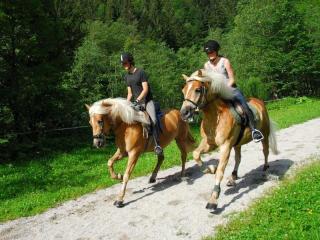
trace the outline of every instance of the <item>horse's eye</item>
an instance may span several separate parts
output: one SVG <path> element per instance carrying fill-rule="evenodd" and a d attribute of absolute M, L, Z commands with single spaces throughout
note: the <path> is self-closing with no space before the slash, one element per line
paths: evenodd
<path fill-rule="evenodd" d="M 201 88 L 198 88 L 194 90 L 196 91 L 194 92 L 201 93 Z"/>

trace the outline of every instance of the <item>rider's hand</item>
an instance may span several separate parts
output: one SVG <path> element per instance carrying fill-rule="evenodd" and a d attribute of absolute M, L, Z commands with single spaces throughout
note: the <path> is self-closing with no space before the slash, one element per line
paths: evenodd
<path fill-rule="evenodd" d="M 132 106 L 136 111 L 143 111 L 144 109 L 144 108 L 140 103 L 138 100 L 134 100 L 136 101 L 133 101 Z"/>

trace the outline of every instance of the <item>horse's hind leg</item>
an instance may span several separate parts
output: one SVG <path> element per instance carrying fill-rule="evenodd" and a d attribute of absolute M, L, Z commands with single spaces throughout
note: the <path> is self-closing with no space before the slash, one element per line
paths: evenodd
<path fill-rule="evenodd" d="M 264 138 L 262 141 L 263 151 L 265 161 L 263 169 L 264 173 L 265 172 L 268 170 L 269 166 L 268 162 L 269 150 L 269 145 L 268 138 Z"/>
<path fill-rule="evenodd" d="M 176 143 L 180 151 L 181 157 L 181 164 L 182 168 L 181 173 L 181 177 L 184 177 L 185 175 L 185 165 L 187 158 L 187 147 L 183 140 L 176 139 Z"/>
<path fill-rule="evenodd" d="M 164 159 L 164 155 L 162 154 L 158 156 L 157 164 L 149 180 L 149 183 L 154 183 L 156 181 L 156 177 L 160 168 L 162 164 Z"/>
<path fill-rule="evenodd" d="M 238 178 L 237 172 L 241 161 L 241 145 L 239 145 L 234 147 L 235 155 L 235 164 L 234 169 L 231 175 L 228 180 L 227 185 L 228 186 L 235 186 L 236 184 L 236 182 L 235 182 Z"/>

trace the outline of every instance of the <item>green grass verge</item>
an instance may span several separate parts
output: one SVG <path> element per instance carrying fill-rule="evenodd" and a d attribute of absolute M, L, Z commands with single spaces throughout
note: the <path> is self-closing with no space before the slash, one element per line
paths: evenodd
<path fill-rule="evenodd" d="M 216 236 L 205 238 L 206 240 L 213 239 L 218 240 L 226 239 L 230 240 L 253 239 L 313 239 L 311 240 L 320 239 L 320 188 L 318 183 L 320 178 L 320 166 L 319 159 L 317 159 L 318 162 L 312 164 L 298 171 L 293 179 L 287 179 L 280 184 L 280 188 L 274 190 L 266 197 L 257 201 L 246 211 L 234 216 L 230 223 L 223 227 L 219 227 Z"/>
<path fill-rule="evenodd" d="M 80 147 L 68 152 L 57 152 L 53 154 L 33 159 L 25 159 L 22 161 L 5 164 L 0 165 L 0 222 L 9 220 L 24 216 L 28 216 L 36 214 L 67 200 L 72 199 L 92 191 L 113 185 L 118 182 L 110 179 L 107 169 L 106 159 L 111 157 L 115 150 L 114 146 L 110 145 L 103 149 L 90 149 L 91 142 L 90 135 L 86 146 L 81 142 Z M 287 127 L 293 124 L 302 122 L 320 116 L 320 99 L 315 99 L 303 98 L 297 99 L 290 98 L 268 104 L 269 113 L 273 120 L 278 122 L 280 128 Z M 146 175 L 152 171 L 156 163 L 156 158 L 153 153 L 146 153 L 140 158 L 134 171 L 132 177 Z M 164 169 L 180 164 L 180 153 L 174 142 L 165 149 L 165 160 L 161 168 Z M 116 164 L 115 168 L 117 172 L 123 172 L 126 165 L 126 160 L 122 160 Z M 199 127 L 192 127 L 193 134 L 198 141 L 200 139 L 199 132 Z"/>
<path fill-rule="evenodd" d="M 302 123 L 306 121 L 320 116 L 320 99 L 302 97 L 300 98 L 288 98 L 278 101 L 267 104 L 268 111 L 271 118 L 278 124 L 279 128 L 286 128 L 294 124 Z"/>

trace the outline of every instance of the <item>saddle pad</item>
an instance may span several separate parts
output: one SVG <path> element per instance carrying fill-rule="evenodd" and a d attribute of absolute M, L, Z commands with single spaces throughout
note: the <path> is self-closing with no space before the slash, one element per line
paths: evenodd
<path fill-rule="evenodd" d="M 229 108 L 233 116 L 238 124 L 242 124 L 242 120 L 241 113 L 239 113 L 233 105 L 229 105 Z M 247 103 L 254 116 L 254 121 L 256 122 L 260 120 L 259 115 L 257 110 L 252 104 L 248 103 Z"/>

